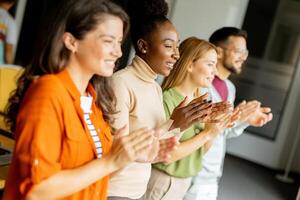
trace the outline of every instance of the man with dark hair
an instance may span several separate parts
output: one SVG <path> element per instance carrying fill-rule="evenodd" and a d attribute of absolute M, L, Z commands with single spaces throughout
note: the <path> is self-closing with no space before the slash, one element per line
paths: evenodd
<path fill-rule="evenodd" d="M 257 127 L 261 127 L 272 119 L 271 109 L 267 107 L 260 107 L 261 102 L 255 101 L 244 101 L 235 108 L 240 110 L 240 118 L 235 124 L 235 126 L 227 129 L 214 140 L 205 155 L 202 162 L 203 168 L 193 180 L 190 188 L 185 197 L 185 200 L 216 200 L 218 193 L 218 183 L 222 175 L 222 169 L 225 155 L 226 145 L 226 139 L 239 136 L 243 133 L 244 129 L 251 125 Z M 248 52 L 246 43 L 247 37 L 247 32 L 234 27 L 224 27 L 214 32 L 208 40 L 217 47 L 218 56 L 217 71 L 211 87 L 208 92 L 213 102 L 226 101 L 230 101 L 233 105 L 235 98 L 235 87 L 232 82 L 228 79 L 231 73 L 238 74 L 241 72 L 243 64 L 247 58 Z"/>
<path fill-rule="evenodd" d="M 13 18 L 8 12 L 9 9 L 14 5 L 15 1 L 16 0 L 0 0 L 0 64 L 11 64 L 13 63 L 14 49 L 17 39 L 17 31 L 16 24 Z"/>

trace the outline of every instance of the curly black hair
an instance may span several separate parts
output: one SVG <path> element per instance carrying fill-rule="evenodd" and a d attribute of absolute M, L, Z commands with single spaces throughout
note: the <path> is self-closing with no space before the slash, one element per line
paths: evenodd
<path fill-rule="evenodd" d="M 157 26 L 169 20 L 167 17 L 168 11 L 168 5 L 165 0 L 114 0 L 114 2 L 121 6 L 126 11 L 130 18 L 131 27 L 130 28 L 130 32 L 131 40 L 133 44 L 136 51 L 138 50 L 137 41 L 142 38 L 144 39 L 155 30 Z"/>

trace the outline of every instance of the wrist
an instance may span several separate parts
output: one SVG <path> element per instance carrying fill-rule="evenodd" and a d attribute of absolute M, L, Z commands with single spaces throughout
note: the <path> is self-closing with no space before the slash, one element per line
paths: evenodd
<path fill-rule="evenodd" d="M 104 156 L 103 155 L 102 159 L 106 164 L 106 166 L 110 173 L 111 173 L 120 169 L 123 166 L 118 165 L 116 161 L 115 156 L 111 155 L 112 154 L 108 154 Z"/>
<path fill-rule="evenodd" d="M 205 143 L 210 141 L 215 137 L 211 136 L 213 135 L 211 130 L 204 130 L 200 133 L 202 134 L 197 134 L 200 136 L 201 135 L 204 139 Z"/>

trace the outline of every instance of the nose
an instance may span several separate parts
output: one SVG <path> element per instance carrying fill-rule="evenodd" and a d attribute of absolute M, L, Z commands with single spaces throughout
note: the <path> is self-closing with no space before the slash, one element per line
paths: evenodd
<path fill-rule="evenodd" d="M 213 68 L 212 73 L 213 76 L 215 76 L 217 72 L 216 64 Z"/>
<path fill-rule="evenodd" d="M 247 59 L 248 55 L 248 53 L 246 53 L 242 55 L 243 62 L 244 61 Z"/>
<path fill-rule="evenodd" d="M 172 55 L 173 58 L 177 61 L 180 57 L 179 49 L 177 48 L 175 48 L 174 53 Z"/>
<path fill-rule="evenodd" d="M 122 56 L 122 52 L 121 45 L 122 44 L 118 43 L 114 45 L 113 52 L 112 51 L 113 55 L 117 58 L 120 58 Z"/>

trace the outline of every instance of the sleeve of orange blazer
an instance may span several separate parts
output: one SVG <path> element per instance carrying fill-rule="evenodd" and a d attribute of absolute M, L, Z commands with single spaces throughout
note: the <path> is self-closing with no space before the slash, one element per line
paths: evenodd
<path fill-rule="evenodd" d="M 54 77 L 52 77 L 39 80 L 32 86 L 28 90 L 23 101 L 17 120 L 17 134 L 16 153 L 19 165 L 21 182 L 21 192 L 25 193 L 29 191 L 32 185 L 36 184 L 48 177 L 61 170 L 60 160 L 63 129 L 62 114 L 62 106 L 59 99 L 62 91 L 60 85 Z"/>

